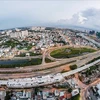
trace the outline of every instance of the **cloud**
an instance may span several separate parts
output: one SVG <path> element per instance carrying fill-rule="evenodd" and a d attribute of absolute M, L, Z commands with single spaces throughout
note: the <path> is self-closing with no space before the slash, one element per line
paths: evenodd
<path fill-rule="evenodd" d="M 58 21 L 59 24 L 65 25 L 69 25 L 78 26 L 85 27 L 89 28 L 98 29 L 100 30 L 100 9 L 90 8 L 91 9 L 87 9 L 83 11 L 76 13 L 71 17 L 73 18 L 67 19 L 63 19 Z"/>
<path fill-rule="evenodd" d="M 87 19 L 87 18 L 82 16 L 82 13 L 79 13 L 79 22 L 80 24 L 84 24 Z"/>

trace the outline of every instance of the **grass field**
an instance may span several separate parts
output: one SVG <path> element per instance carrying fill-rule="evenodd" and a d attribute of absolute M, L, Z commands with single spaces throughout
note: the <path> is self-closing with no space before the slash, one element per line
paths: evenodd
<path fill-rule="evenodd" d="M 77 56 L 84 54 L 89 53 L 96 51 L 96 50 L 88 48 L 74 48 L 70 47 L 72 48 L 65 48 L 59 49 L 52 51 L 50 55 L 55 58 L 69 58 Z"/>
<path fill-rule="evenodd" d="M 45 58 L 45 61 L 46 63 L 55 62 L 49 59 L 49 58 Z"/>
<path fill-rule="evenodd" d="M 79 94 L 71 98 L 71 100 L 80 100 L 80 95 Z"/>

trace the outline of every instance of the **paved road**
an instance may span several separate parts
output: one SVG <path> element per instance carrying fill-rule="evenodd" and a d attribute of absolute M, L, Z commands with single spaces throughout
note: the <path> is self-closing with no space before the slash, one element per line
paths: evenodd
<path fill-rule="evenodd" d="M 79 36 L 81 36 L 87 40 L 95 44 L 99 47 L 100 47 L 100 43 L 95 41 L 95 40 L 92 39 L 86 36 L 82 33 L 79 33 Z"/>
<path fill-rule="evenodd" d="M 42 59 L 42 64 L 44 65 L 46 63 L 45 60 L 46 52 L 46 48 L 43 52 Z"/>
<path fill-rule="evenodd" d="M 31 87 L 42 86 L 47 84 L 51 84 L 62 81 L 63 79 L 64 81 L 64 77 L 69 76 L 81 71 L 86 69 L 94 65 L 99 62 L 100 62 L 100 58 L 99 60 L 95 61 L 80 68 L 78 68 L 74 70 L 68 72 L 62 73 L 52 74 L 44 75 L 40 77 L 36 77 L 26 78 L 16 79 L 8 80 L 10 79 L 6 80 L 1 80 L 0 83 L 2 85 L 7 85 L 9 87 L 14 88 L 19 87 L 17 88 Z"/>
<path fill-rule="evenodd" d="M 77 57 L 75 57 L 67 59 L 62 59 L 55 62 L 38 65 L 32 66 L 27 66 L 23 68 L 0 68 L 0 74 L 1 72 L 0 77 L 1 78 L 6 78 L 4 79 L 13 78 L 26 77 L 30 77 L 34 76 L 43 75 L 51 73 L 57 73 L 62 71 L 66 66 L 62 66 L 62 64 L 77 64 L 78 66 L 79 67 L 86 64 L 86 63 L 94 58 L 98 57 L 99 55 L 100 57 L 100 50 L 98 51 L 93 53 L 89 53 L 89 54 Z M 45 55 L 47 55 L 47 52 L 45 52 Z M 54 66 L 59 66 L 54 68 L 53 68 Z M 4 74 L 6 73 L 11 73 L 9 74 Z M 42 71 L 37 71 L 40 70 L 41 70 L 42 69 Z M 44 69 L 46 68 L 46 70 L 43 70 Z M 66 47 L 65 45 L 64 47 Z"/>
<path fill-rule="evenodd" d="M 85 65 L 82 67 L 78 68 L 75 70 L 74 70 L 64 73 L 63 74 L 64 78 L 66 76 L 72 75 L 76 73 L 81 72 L 81 71 L 86 69 L 100 62 L 100 59 L 92 63 Z"/>
<path fill-rule="evenodd" d="M 59 34 L 63 39 L 67 44 L 68 42 L 68 41 L 63 33 L 59 32 Z"/>
<path fill-rule="evenodd" d="M 31 67 L 27 66 L 29 67 L 14 69 L 15 68 L 7 69 L 2 68 L 4 69 L 0 69 L 0 72 L 14 72 L 12 73 L 16 72 L 14 73 L 19 72 L 28 72 L 26 73 L 11 74 L 0 74 L 1 79 L 2 77 L 5 78 L 14 78 L 24 77 L 28 76 L 26 77 L 41 75 L 51 73 L 56 73 L 61 71 L 64 67 L 65 66 L 61 66 L 57 68 L 58 67 L 54 68 L 51 67 L 56 66 L 58 65 L 59 66 L 61 64 L 69 63 L 71 61 L 79 60 L 76 62 L 71 63 L 74 64 L 76 63 L 78 65 L 79 64 L 80 65 L 84 65 L 84 64 L 92 59 L 92 57 L 98 57 L 100 55 L 100 51 L 98 51 L 91 54 L 85 55 L 81 57 L 77 57 L 63 60 L 64 61 L 58 61 L 50 63 L 44 65 L 30 66 Z M 33 72 L 34 70 L 41 69 L 50 68 L 50 67 L 53 69 L 49 69 L 41 71 Z"/>
<path fill-rule="evenodd" d="M 35 56 L 23 57 L 15 57 L 11 59 L 13 60 L 18 60 L 27 59 L 38 58 L 42 58 L 42 55 L 37 55 L 39 56 Z"/>
<path fill-rule="evenodd" d="M 86 100 L 86 98 L 88 95 L 88 93 L 87 93 L 90 88 L 91 87 L 99 83 L 100 81 L 100 79 L 97 79 L 97 80 L 87 86 L 83 89 L 81 90 L 81 94 L 82 100 Z"/>

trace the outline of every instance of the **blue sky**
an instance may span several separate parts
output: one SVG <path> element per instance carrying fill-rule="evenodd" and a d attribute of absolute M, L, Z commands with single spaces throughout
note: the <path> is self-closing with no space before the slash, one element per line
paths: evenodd
<path fill-rule="evenodd" d="M 100 14 L 100 5 L 99 7 L 100 2 L 99 0 L 95 1 L 97 0 L 32 0 L 1 0 L 0 3 L 0 29 L 13 28 L 13 27 L 28 26 L 33 26 L 50 25 L 58 25 L 56 24 L 65 25 L 74 25 L 74 24 L 79 26 L 83 26 L 96 28 L 99 27 L 100 23 L 100 18 L 99 20 Z M 93 24 L 94 25 L 89 25 L 89 24 Z"/>

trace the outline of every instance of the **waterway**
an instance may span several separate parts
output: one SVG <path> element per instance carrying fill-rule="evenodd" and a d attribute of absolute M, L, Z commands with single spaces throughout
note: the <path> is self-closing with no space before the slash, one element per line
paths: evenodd
<path fill-rule="evenodd" d="M 29 62 L 29 60 L 28 59 L 24 59 L 22 60 L 0 60 L 0 65 L 8 65 L 15 64 L 13 65 L 22 64 Z"/>

